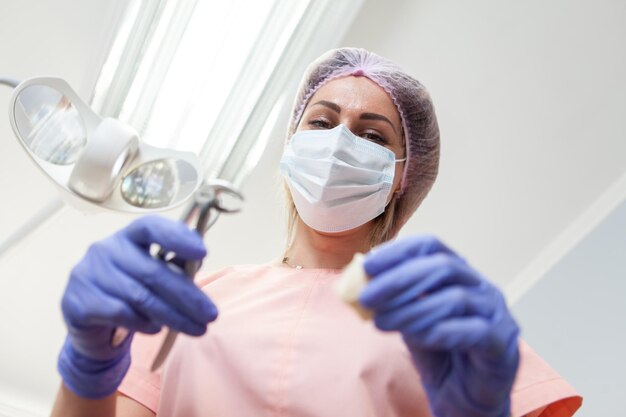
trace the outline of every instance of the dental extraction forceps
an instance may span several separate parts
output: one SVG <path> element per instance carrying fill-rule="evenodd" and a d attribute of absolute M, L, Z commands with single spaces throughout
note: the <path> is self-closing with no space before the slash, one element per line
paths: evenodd
<path fill-rule="evenodd" d="M 243 200 L 243 196 L 229 183 L 223 180 L 214 180 L 210 181 L 206 181 L 195 193 L 192 201 L 183 215 L 181 220 L 190 225 L 195 221 L 194 229 L 202 238 L 206 232 L 217 220 L 221 213 L 234 213 L 240 211 L 240 208 L 230 208 L 225 206 L 221 198 L 221 194 L 229 194 L 230 196 L 239 200 Z M 160 349 L 151 366 L 151 371 L 154 371 L 160 367 L 166 358 L 170 351 L 178 334 L 175 330 L 169 329 Z M 195 260 L 193 261 L 186 261 L 183 268 L 186 275 L 192 279 L 200 268 L 203 260 Z M 170 262 L 169 255 L 162 249 L 160 249 L 157 257 Z"/>
<path fill-rule="evenodd" d="M 191 227 L 203 238 L 206 232 L 217 220 L 221 213 L 234 213 L 240 211 L 239 207 L 228 207 L 222 200 L 222 195 L 229 195 L 232 199 L 243 200 L 243 196 L 227 181 L 217 179 L 204 182 L 195 192 L 190 203 L 182 215 L 181 220 Z M 172 348 L 178 333 L 170 328 L 151 367 L 151 371 L 158 369 L 164 361 Z M 188 278 L 192 280 L 202 264 L 202 260 L 185 261 L 183 269 Z M 127 337 L 129 332 L 126 328 L 118 327 L 114 332 L 111 343 L 115 347 L 122 343 Z M 174 261 L 176 257 L 174 253 L 168 253 L 161 247 L 155 257 L 176 266 Z"/>

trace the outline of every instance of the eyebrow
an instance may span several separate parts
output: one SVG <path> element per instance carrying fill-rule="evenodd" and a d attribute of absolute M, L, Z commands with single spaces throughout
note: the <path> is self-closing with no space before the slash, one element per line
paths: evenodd
<path fill-rule="evenodd" d="M 374 113 L 363 113 L 359 116 L 361 120 L 379 120 L 387 122 L 390 125 L 396 134 L 396 129 L 392 122 L 386 117 L 382 115 Z"/>
<path fill-rule="evenodd" d="M 363 113 L 359 116 L 361 120 L 378 120 L 387 122 L 391 126 L 395 133 L 397 133 L 396 129 L 392 122 L 386 117 L 380 114 L 375 113 L 371 113 Z M 337 113 L 341 113 L 341 107 L 335 103 L 325 100 L 320 100 L 312 105 L 322 105 L 329 108 Z"/>
<path fill-rule="evenodd" d="M 341 107 L 338 105 L 332 102 L 324 100 L 320 100 L 313 104 L 314 105 L 322 105 L 331 109 L 338 113 L 341 113 Z"/>

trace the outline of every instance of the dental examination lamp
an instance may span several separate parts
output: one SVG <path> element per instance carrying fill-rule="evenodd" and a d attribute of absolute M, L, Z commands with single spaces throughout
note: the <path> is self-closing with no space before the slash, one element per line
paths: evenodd
<path fill-rule="evenodd" d="M 56 78 L 35 78 L 20 83 L 15 89 L 9 103 L 9 116 L 12 127 L 20 143 L 34 162 L 52 181 L 60 191 L 65 201 L 83 211 L 93 211 L 102 208 L 131 213 L 164 210 L 180 205 L 192 195 L 202 182 L 200 161 L 194 153 L 154 147 L 142 142 L 134 129 L 116 119 L 100 117 L 80 98 L 64 80 Z"/>
<path fill-rule="evenodd" d="M 9 102 L 9 116 L 12 127 L 21 144 L 31 158 L 58 188 L 66 201 L 84 211 L 100 207 L 120 211 L 135 213 L 173 208 L 193 196 L 181 220 L 191 226 L 202 236 L 217 219 L 220 213 L 236 213 L 240 209 L 223 203 L 222 196 L 230 197 L 231 202 L 243 200 L 243 196 L 225 180 L 202 181 L 199 160 L 195 154 L 154 147 L 142 142 L 134 129 L 116 119 L 100 117 L 78 96 L 64 80 L 56 78 L 33 78 L 17 85 Z M 158 368 L 166 358 L 178 333 L 170 330 L 153 364 L 153 370 Z M 188 261 L 182 269 L 192 278 L 200 267 L 201 261 Z M 118 328 L 112 341 L 114 345 L 124 339 L 129 332 L 123 328 Z M 173 259 L 162 248 L 156 256 L 168 263 Z"/>

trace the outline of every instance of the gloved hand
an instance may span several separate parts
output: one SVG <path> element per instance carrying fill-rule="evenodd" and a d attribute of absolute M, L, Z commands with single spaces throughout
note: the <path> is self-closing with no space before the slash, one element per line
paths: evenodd
<path fill-rule="evenodd" d="M 73 269 L 62 300 L 63 315 L 68 328 L 68 336 L 59 356 L 58 369 L 66 386 L 80 396 L 93 399 L 102 398 L 115 392 L 130 365 L 130 345 L 133 332 L 156 333 L 165 325 L 178 331 L 197 336 L 204 334 L 208 323 L 217 318 L 217 309 L 205 294 L 181 270 L 151 256 L 149 250 L 151 244 L 156 243 L 169 252 L 175 252 L 177 260 L 199 260 L 205 256 L 206 251 L 201 237 L 182 223 L 155 216 L 151 216 L 138 219 L 110 237 L 92 245 L 84 257 Z M 120 344 L 114 347 L 112 341 L 113 332 L 119 325 L 130 330 L 129 336 Z"/>
<path fill-rule="evenodd" d="M 360 302 L 375 312 L 374 320 L 377 327 L 385 331 L 400 331 L 410 351 L 423 383 L 433 414 L 437 417 L 508 417 L 510 412 L 510 393 L 517 370 L 519 357 L 517 346 L 519 330 L 508 309 L 501 293 L 461 258 L 434 237 L 416 236 L 383 245 L 369 253 L 364 262 L 365 271 L 372 279 L 360 295 Z"/>

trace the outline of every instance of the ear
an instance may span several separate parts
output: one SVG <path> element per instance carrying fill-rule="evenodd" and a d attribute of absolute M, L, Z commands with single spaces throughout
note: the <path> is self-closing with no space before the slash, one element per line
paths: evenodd
<path fill-rule="evenodd" d="M 396 200 L 397 200 L 400 195 L 400 187 L 396 187 L 388 196 L 388 199 L 385 206 L 385 211 L 389 205 Z"/>

